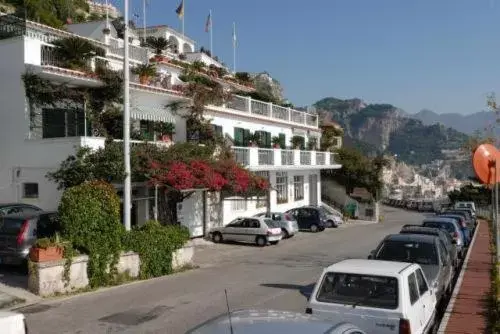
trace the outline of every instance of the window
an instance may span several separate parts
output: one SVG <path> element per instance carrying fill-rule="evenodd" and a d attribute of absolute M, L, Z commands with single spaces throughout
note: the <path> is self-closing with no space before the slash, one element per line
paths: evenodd
<path fill-rule="evenodd" d="M 419 292 L 417 286 L 415 275 L 414 273 L 413 273 L 408 276 L 409 293 L 410 295 L 410 301 L 412 305 L 419 299 Z"/>
<path fill-rule="evenodd" d="M 243 223 L 245 227 L 252 228 L 260 228 L 260 224 L 259 220 L 253 219 L 245 219 L 244 223 Z"/>
<path fill-rule="evenodd" d="M 242 198 L 234 198 L 232 199 L 231 200 L 231 206 L 233 211 L 245 211 L 247 208 L 247 204 L 246 199 Z"/>
<path fill-rule="evenodd" d="M 68 137 L 81 136 L 85 135 L 85 121 L 84 112 L 80 110 L 50 109 L 42 109 L 42 138 L 53 138 Z M 88 126 L 87 135 L 91 134 L 90 126 Z"/>
<path fill-rule="evenodd" d="M 438 255 L 434 244 L 422 242 L 406 241 L 387 240 L 383 242 L 382 246 L 376 256 L 376 259 L 382 260 L 403 262 L 416 263 L 423 265 L 438 265 Z"/>
<path fill-rule="evenodd" d="M 441 261 L 442 264 L 447 265 L 448 265 L 449 261 L 448 260 L 448 256 L 449 256 L 448 252 L 446 248 L 441 240 L 439 240 L 439 250 Z"/>
<path fill-rule="evenodd" d="M 304 176 L 296 176 L 298 175 L 294 176 L 294 200 L 296 201 L 303 200 L 304 198 Z"/>
<path fill-rule="evenodd" d="M 358 274 L 328 272 L 324 277 L 316 297 L 319 302 L 327 303 L 356 305 L 386 309 L 396 309 L 398 306 L 398 283 L 397 279 L 393 277 Z"/>
<path fill-rule="evenodd" d="M 281 133 L 278 135 L 279 139 L 280 147 L 283 149 L 287 148 L 286 147 L 286 138 L 285 134 Z"/>
<path fill-rule="evenodd" d="M 428 290 L 428 286 L 426 282 L 423 274 L 420 268 L 416 272 L 417 280 L 418 282 L 418 286 L 420 294 L 421 295 L 425 294 Z"/>
<path fill-rule="evenodd" d="M 267 196 L 265 195 L 260 195 L 262 196 L 257 196 L 256 207 L 259 208 L 266 207 L 267 205 Z M 258 171 L 254 173 L 257 175 L 269 181 L 269 172 L 267 171 Z"/>
<path fill-rule="evenodd" d="M 271 140 L 271 134 L 270 132 L 262 131 L 255 131 L 256 136 L 257 134 L 258 140 L 257 138 L 257 143 L 259 146 L 260 147 L 267 148 L 271 148 L 272 145 Z"/>
<path fill-rule="evenodd" d="M 237 146 L 248 146 L 250 139 L 250 130 L 236 127 L 234 129 L 234 145 Z"/>
<path fill-rule="evenodd" d="M 277 202 L 278 204 L 287 203 L 288 201 L 288 177 L 286 172 L 277 172 L 276 175 L 276 182 L 277 198 Z"/>
<path fill-rule="evenodd" d="M 219 125 L 212 124 L 212 129 L 215 136 L 216 137 L 223 137 L 223 127 Z"/>
<path fill-rule="evenodd" d="M 39 194 L 38 183 L 24 183 L 23 186 L 23 198 L 38 198 Z"/>

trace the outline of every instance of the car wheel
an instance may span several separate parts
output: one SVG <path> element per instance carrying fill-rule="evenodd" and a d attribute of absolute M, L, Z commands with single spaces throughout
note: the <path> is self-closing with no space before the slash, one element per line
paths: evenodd
<path fill-rule="evenodd" d="M 327 222 L 327 226 L 325 227 L 331 228 L 335 226 L 334 222 L 332 220 L 328 220 Z"/>
<path fill-rule="evenodd" d="M 221 233 L 217 232 L 216 232 L 212 234 L 212 239 L 214 243 L 219 243 L 223 241 L 223 238 Z"/>
<path fill-rule="evenodd" d="M 267 242 L 267 241 L 266 237 L 262 236 L 258 236 L 256 239 L 256 242 L 257 246 L 262 247 L 266 246 Z"/>
<path fill-rule="evenodd" d="M 276 245 L 280 242 L 278 241 L 271 241 L 270 244 L 272 245 Z"/>
<path fill-rule="evenodd" d="M 282 228 L 283 239 L 286 239 L 290 237 L 290 235 L 286 229 L 284 228 Z"/>
<path fill-rule="evenodd" d="M 310 227 L 310 231 L 314 233 L 318 232 L 318 226 L 316 224 L 312 224 Z"/>

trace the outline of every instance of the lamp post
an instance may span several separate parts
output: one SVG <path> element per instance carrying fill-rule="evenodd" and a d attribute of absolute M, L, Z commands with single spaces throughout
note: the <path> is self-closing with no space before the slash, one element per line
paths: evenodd
<path fill-rule="evenodd" d="M 125 176 L 123 190 L 123 222 L 124 226 L 127 231 L 131 229 L 131 176 L 130 153 L 130 116 L 129 75 L 130 75 L 129 64 L 129 0 L 124 0 L 124 61 L 123 65 L 124 79 L 124 96 L 123 131 L 124 161 Z"/>

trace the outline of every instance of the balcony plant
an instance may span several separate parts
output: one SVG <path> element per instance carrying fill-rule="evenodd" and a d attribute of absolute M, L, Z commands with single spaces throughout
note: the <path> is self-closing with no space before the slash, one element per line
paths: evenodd
<path fill-rule="evenodd" d="M 279 137 L 277 136 L 273 136 L 272 139 L 273 148 L 277 149 L 281 148 L 281 142 Z"/>
<path fill-rule="evenodd" d="M 93 57 L 98 56 L 104 56 L 105 52 L 104 49 L 95 46 L 88 41 L 78 37 L 70 37 L 57 40 L 52 43 L 55 47 L 52 55 L 55 57 L 54 61 L 59 62 L 65 68 L 87 72 L 91 72 L 90 62 Z"/>
<path fill-rule="evenodd" d="M 138 65 L 132 69 L 132 73 L 138 75 L 140 83 L 144 85 L 148 83 L 151 78 L 156 76 L 157 72 L 156 71 L 156 67 L 152 64 L 140 64 Z"/>
<path fill-rule="evenodd" d="M 58 234 L 56 234 L 54 238 L 42 238 L 37 240 L 30 250 L 29 255 L 31 261 L 36 262 L 45 262 L 49 261 L 60 260 L 63 258 L 64 244 L 61 242 Z"/>
<path fill-rule="evenodd" d="M 146 42 L 147 45 L 155 50 L 155 60 L 160 62 L 165 60 L 165 58 L 163 55 L 163 51 L 170 49 L 173 47 L 173 43 L 165 38 L 163 37 L 155 37 L 149 36 L 151 37 L 147 37 Z"/>
<path fill-rule="evenodd" d="M 316 138 L 310 138 L 308 142 L 307 148 L 309 149 L 307 150 L 316 150 L 317 148 L 317 144 L 318 142 Z"/>
<path fill-rule="evenodd" d="M 304 137 L 295 135 L 294 137 L 293 135 L 290 141 L 293 149 L 304 149 L 303 145 L 304 141 Z"/>
<path fill-rule="evenodd" d="M 156 122 L 154 125 L 154 130 L 157 135 L 158 135 L 158 139 L 165 142 L 169 142 L 172 140 L 172 136 L 175 132 L 175 126 L 173 123 L 161 122 Z"/>

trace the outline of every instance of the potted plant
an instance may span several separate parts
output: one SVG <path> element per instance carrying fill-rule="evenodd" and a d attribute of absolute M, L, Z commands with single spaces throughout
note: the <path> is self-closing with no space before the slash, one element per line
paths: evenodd
<path fill-rule="evenodd" d="M 317 139 L 315 138 L 310 138 L 308 142 L 308 150 L 316 150 L 317 146 Z"/>
<path fill-rule="evenodd" d="M 151 36 L 146 39 L 146 43 L 147 45 L 155 50 L 155 60 L 159 62 L 163 61 L 166 59 L 163 55 L 163 51 L 169 49 L 173 46 L 172 42 L 163 37 L 153 37 Z"/>
<path fill-rule="evenodd" d="M 59 236 L 56 234 L 55 238 L 42 238 L 37 240 L 35 244 L 31 248 L 29 254 L 30 260 L 34 262 L 44 262 L 48 261 L 61 260 L 63 257 L 63 253 L 64 247 L 63 243 L 59 240 Z"/>
<path fill-rule="evenodd" d="M 152 64 L 140 64 L 135 67 L 132 70 L 133 73 L 139 76 L 139 77 L 140 84 L 144 84 L 143 85 L 147 84 L 150 79 L 151 78 L 156 76 L 156 67 Z"/>
<path fill-rule="evenodd" d="M 165 142 L 171 142 L 172 140 L 172 136 L 175 132 L 175 125 L 172 123 L 161 122 L 157 122 L 154 126 L 154 131 L 155 131 L 157 135 L 159 140 Z"/>
<path fill-rule="evenodd" d="M 304 137 L 295 135 L 295 136 L 292 137 L 290 141 L 293 149 L 303 149 L 303 147 Z"/>
<path fill-rule="evenodd" d="M 278 136 L 274 136 L 273 138 L 272 136 L 272 140 L 273 148 L 279 149 L 281 146 L 281 142 L 279 137 Z"/>

